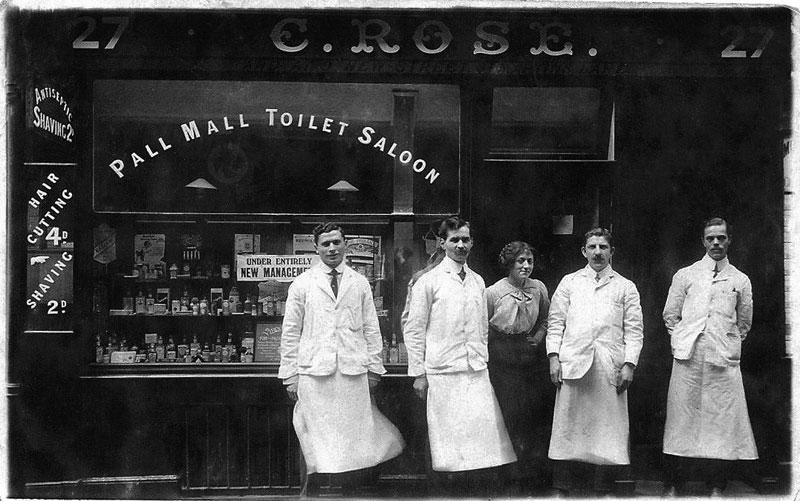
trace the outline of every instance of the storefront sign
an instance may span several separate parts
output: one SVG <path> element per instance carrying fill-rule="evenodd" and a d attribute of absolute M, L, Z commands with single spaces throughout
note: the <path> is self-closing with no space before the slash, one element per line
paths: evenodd
<path fill-rule="evenodd" d="M 73 172 L 70 168 L 50 166 L 29 170 L 28 189 L 25 195 L 27 200 L 27 289 L 25 303 L 28 309 L 26 330 L 66 331 L 71 329 L 71 312 L 73 304 L 74 243 L 75 229 L 74 223 Z"/>
<path fill-rule="evenodd" d="M 43 132 L 49 137 L 53 137 L 65 143 L 74 143 L 75 130 L 72 124 L 73 114 L 71 109 L 62 92 L 51 86 L 34 86 L 28 100 L 30 104 L 28 116 L 28 126 Z"/>
<path fill-rule="evenodd" d="M 236 277 L 237 281 L 253 281 L 274 280 L 282 282 L 290 282 L 312 266 L 316 256 L 290 255 L 266 255 L 253 254 L 249 255 L 237 255 Z"/>
<path fill-rule="evenodd" d="M 165 152 L 173 147 L 172 143 L 183 139 L 184 143 L 191 143 L 202 138 L 216 135 L 224 132 L 249 128 L 250 124 L 243 113 L 238 113 L 235 118 L 227 116 L 203 121 L 191 120 L 184 122 L 174 129 L 175 137 L 171 138 L 157 137 L 142 146 L 140 150 L 126 153 L 108 163 L 108 167 L 121 179 L 125 177 L 127 167 L 137 167 Z M 406 165 L 418 174 L 424 174 L 424 179 L 433 184 L 440 175 L 436 169 L 428 166 L 426 159 L 416 157 L 412 151 L 400 147 L 388 137 L 377 135 L 375 127 L 365 126 L 356 132 L 358 143 L 373 148 L 393 159 L 398 159 L 402 165 Z M 306 116 L 302 113 L 266 107 L 265 111 L 268 116 L 267 127 L 307 129 L 323 134 L 344 136 L 350 124 L 330 117 L 320 117 L 313 114 Z"/>

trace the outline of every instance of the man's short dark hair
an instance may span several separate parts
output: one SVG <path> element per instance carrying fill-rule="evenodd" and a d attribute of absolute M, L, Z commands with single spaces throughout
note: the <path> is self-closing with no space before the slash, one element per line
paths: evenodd
<path fill-rule="evenodd" d="M 586 232 L 584 236 L 583 245 L 585 246 L 588 241 L 591 237 L 601 237 L 605 238 L 609 245 L 609 246 L 614 247 L 613 236 L 610 230 L 598 227 L 595 227 Z"/>
<path fill-rule="evenodd" d="M 449 232 L 451 231 L 455 231 L 462 227 L 466 226 L 468 228 L 470 227 L 469 222 L 466 221 L 457 216 L 453 216 L 443 220 L 440 225 L 437 234 L 437 236 L 443 239 L 446 239 Z"/>
<path fill-rule="evenodd" d="M 726 233 L 730 238 L 732 235 L 732 228 L 730 224 L 724 219 L 719 217 L 714 217 L 705 221 L 703 229 L 703 232 L 705 232 L 705 229 L 711 226 L 719 226 L 724 225 L 726 228 Z"/>
<path fill-rule="evenodd" d="M 314 243 L 317 244 L 319 236 L 323 233 L 325 233 L 338 230 L 341 234 L 343 239 L 346 237 L 342 228 L 338 223 L 330 222 L 325 222 L 316 226 L 313 231 Z"/>

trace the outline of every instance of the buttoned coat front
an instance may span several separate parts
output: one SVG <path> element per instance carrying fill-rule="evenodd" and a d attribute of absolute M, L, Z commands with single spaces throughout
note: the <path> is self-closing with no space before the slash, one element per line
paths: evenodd
<path fill-rule="evenodd" d="M 342 274 L 337 297 L 333 293 L 330 284 L 329 268 L 320 263 L 300 275 L 289 288 L 282 329 L 281 348 L 281 360 L 278 377 L 284 380 L 297 374 L 317 376 L 331 375 L 337 370 L 346 375 L 357 375 L 372 372 L 376 374 L 386 373 L 381 356 L 383 345 L 371 289 L 367 279 L 347 266 L 342 266 Z"/>
<path fill-rule="evenodd" d="M 558 353 L 564 379 L 579 379 L 588 372 L 596 353 L 614 385 L 617 371 L 626 363 L 637 364 L 643 341 L 643 324 L 639 293 L 634 283 L 620 275 L 612 269 L 607 270 L 599 283 L 594 278 L 596 273 L 588 266 L 563 278 L 553 295 L 549 315 L 546 342 L 548 354 Z"/>

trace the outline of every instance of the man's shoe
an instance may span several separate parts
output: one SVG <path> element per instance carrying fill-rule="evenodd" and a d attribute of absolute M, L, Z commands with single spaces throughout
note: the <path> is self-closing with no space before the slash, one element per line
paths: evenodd
<path fill-rule="evenodd" d="M 710 497 L 715 498 L 723 497 L 723 493 L 721 488 L 717 487 L 713 487 L 710 492 Z"/>

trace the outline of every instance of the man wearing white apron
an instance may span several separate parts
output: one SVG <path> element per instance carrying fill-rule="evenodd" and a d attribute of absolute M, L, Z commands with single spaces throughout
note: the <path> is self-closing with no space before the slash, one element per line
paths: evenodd
<path fill-rule="evenodd" d="M 345 236 L 340 226 L 325 222 L 314 229 L 314 240 L 320 262 L 299 276 L 289 288 L 282 328 L 281 359 L 278 376 L 283 380 L 290 398 L 297 402 L 294 408 L 293 423 L 302 451 L 308 473 L 339 473 L 368 468 L 399 455 L 405 445 L 398 430 L 376 407 L 371 395 L 385 371 L 381 356 L 383 344 L 371 290 L 367 280 L 343 263 L 345 248 Z"/>
<path fill-rule="evenodd" d="M 608 466 L 629 464 L 629 422 L 626 390 L 630 386 L 643 343 L 643 324 L 639 293 L 635 284 L 612 269 L 610 262 L 614 251 L 612 234 L 606 229 L 595 228 L 586 233 L 581 251 L 588 263 L 586 267 L 563 278 L 553 295 L 548 320 L 546 344 L 549 359 L 551 380 L 557 388 L 549 456 L 558 462 L 554 465 L 553 488 L 567 492 L 578 489 L 606 493 L 612 489 L 614 477 L 621 472 Z"/>
<path fill-rule="evenodd" d="M 484 280 L 467 266 L 466 261 L 473 244 L 468 223 L 456 216 L 443 221 L 438 232 L 440 246 L 445 250 L 444 260 L 415 283 L 404 334 L 409 360 L 408 374 L 415 378 L 413 386 L 418 396 L 426 401 L 432 469 L 437 472 L 471 472 L 463 475 L 450 475 L 450 493 L 479 495 L 479 492 L 469 492 L 468 486 L 475 486 L 475 479 L 492 477 L 488 471 L 476 471 L 515 462 L 516 458 L 488 374 L 488 322 L 484 291 Z"/>
<path fill-rule="evenodd" d="M 758 456 L 745 399 L 741 370 L 739 366 L 742 344 L 752 324 L 752 287 L 748 277 L 728 262 L 727 253 L 731 240 L 731 228 L 723 219 L 713 218 L 705 224 L 703 240 L 706 253 L 701 260 L 677 272 L 673 278 L 663 313 L 664 322 L 671 337 L 671 346 L 674 359 L 669 389 L 663 449 L 667 466 L 666 495 L 679 494 L 687 478 L 687 467 L 701 471 L 713 496 L 721 493 L 726 484 L 725 472 L 730 469 L 733 460 L 756 460 Z"/>

